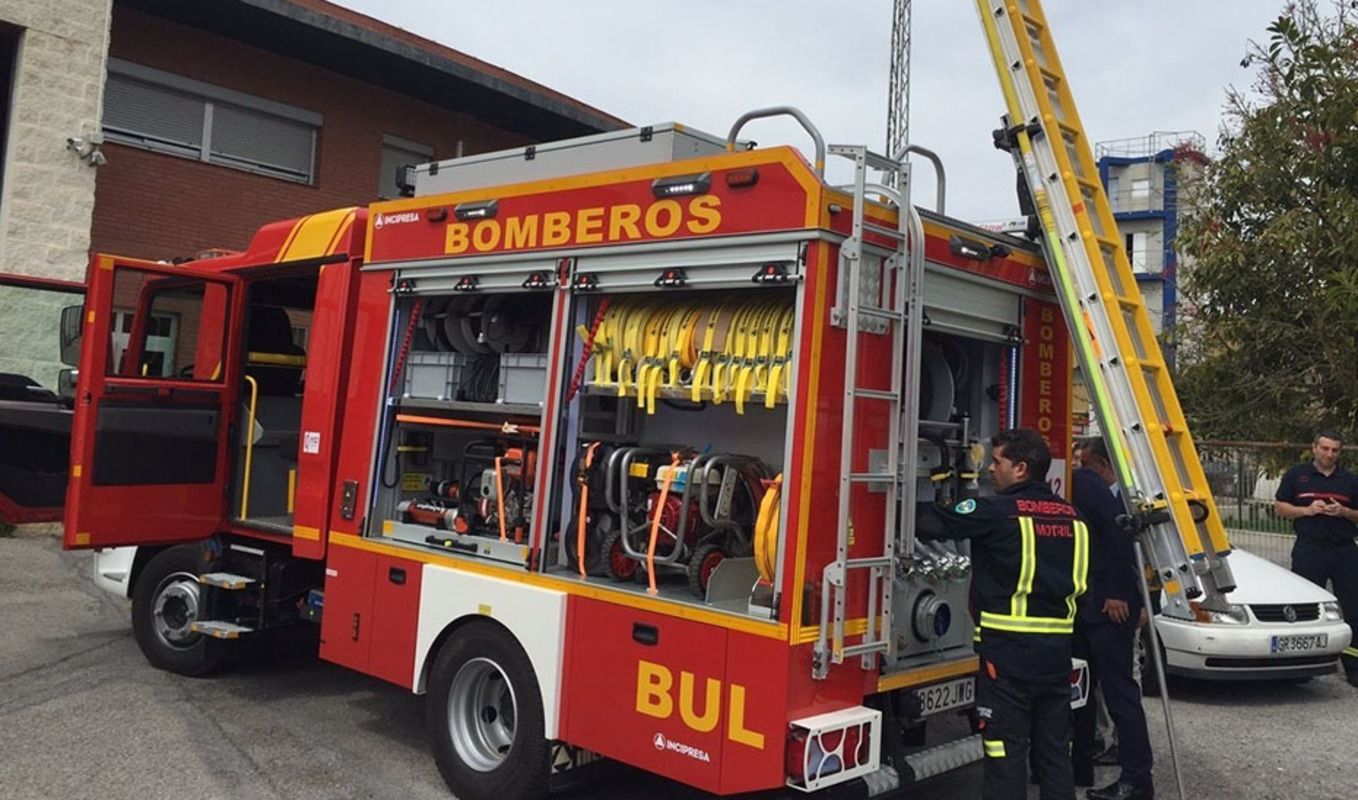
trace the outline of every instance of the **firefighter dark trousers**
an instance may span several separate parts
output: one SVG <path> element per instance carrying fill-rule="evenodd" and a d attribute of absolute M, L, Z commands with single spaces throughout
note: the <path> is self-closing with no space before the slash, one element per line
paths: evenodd
<path fill-rule="evenodd" d="M 1033 682 L 1006 674 L 984 661 L 978 679 L 977 701 L 984 751 L 983 800 L 1024 800 L 1027 796 L 1028 750 L 1031 742 L 1035 768 L 1039 777 L 1041 800 L 1075 800 L 1069 748 L 1071 728 L 1070 685 L 1067 676 L 1055 681 Z"/>
<path fill-rule="evenodd" d="M 1345 619 L 1358 636 L 1358 545 L 1352 541 L 1335 545 L 1314 542 L 1299 536 L 1292 551 L 1292 571 L 1322 587 L 1329 581 L 1340 604 Z M 1348 675 L 1351 679 L 1358 675 L 1358 640 L 1343 651 L 1342 662 Z"/>
<path fill-rule="evenodd" d="M 1094 687 L 1101 686 L 1109 713 L 1116 729 L 1121 780 L 1138 787 L 1149 786 L 1152 781 L 1152 755 L 1140 689 L 1133 676 L 1133 650 L 1138 620 L 1131 618 L 1122 623 L 1103 621 L 1091 623 L 1077 622 L 1073 648 L 1075 656 L 1089 659 L 1091 674 L 1091 702 L 1074 714 L 1075 733 L 1072 754 L 1078 772 L 1093 775 L 1093 752 L 1096 714 L 1092 694 Z"/>

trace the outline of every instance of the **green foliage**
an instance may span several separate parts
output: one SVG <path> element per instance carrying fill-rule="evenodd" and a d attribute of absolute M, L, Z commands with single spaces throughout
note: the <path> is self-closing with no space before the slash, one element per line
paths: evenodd
<path fill-rule="evenodd" d="M 1188 190 L 1188 209 L 1178 243 L 1186 261 L 1180 270 L 1185 320 L 1177 334 L 1180 345 L 1177 382 L 1183 404 L 1198 437 L 1306 441 L 1318 425 L 1358 434 L 1358 25 L 1353 2 L 1335 3 L 1330 14 L 1315 0 L 1297 0 L 1269 27 L 1267 44 L 1254 46 L 1242 65 L 1258 69 L 1252 97 L 1232 90 L 1220 143 L 1222 154 Z"/>

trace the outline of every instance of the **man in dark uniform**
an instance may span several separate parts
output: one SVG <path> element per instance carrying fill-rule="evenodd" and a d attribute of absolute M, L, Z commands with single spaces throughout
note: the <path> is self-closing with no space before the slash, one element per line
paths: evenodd
<path fill-rule="evenodd" d="M 1327 431 L 1316 435 L 1313 441 L 1313 461 L 1295 466 L 1285 474 L 1276 493 L 1275 510 L 1280 517 L 1293 520 L 1296 538 L 1292 552 L 1292 568 L 1294 572 L 1323 587 L 1329 580 L 1352 630 L 1358 622 L 1358 546 L 1355 542 L 1358 530 L 1358 477 L 1338 465 L 1342 441 L 1337 434 Z M 1343 650 L 1342 659 L 1349 683 L 1358 688 L 1358 642 Z"/>
<path fill-rule="evenodd" d="M 919 507 L 917 535 L 925 539 L 969 539 L 972 550 L 971 604 L 978 631 L 977 650 L 981 658 L 976 695 L 985 755 L 984 800 L 1020 800 L 1026 797 L 1027 754 L 1031 741 L 1043 800 L 1074 800 L 1074 790 L 1069 753 L 1071 723 L 1070 700 L 1071 644 L 1078 597 L 1084 592 L 1089 558 L 1089 533 L 1075 508 L 1051 492 L 1044 480 L 1052 460 L 1047 446 L 1037 431 L 1016 428 L 993 437 L 988 473 L 998 495 L 965 499 L 950 508 L 927 503 Z"/>
<path fill-rule="evenodd" d="M 1110 489 L 1116 478 L 1103 438 L 1086 439 L 1080 450 L 1082 467 L 1072 474 L 1071 500 L 1091 528 L 1091 558 L 1087 593 L 1082 597 L 1075 628 L 1074 655 L 1089 660 L 1094 686 L 1100 686 L 1117 733 L 1120 776 L 1113 784 L 1087 792 L 1088 800 L 1153 800 L 1152 756 L 1140 689 L 1133 675 L 1134 644 L 1142 607 L 1132 537 L 1117 524 L 1116 518 L 1126 510 Z M 1075 713 L 1075 733 L 1072 756 L 1077 783 L 1092 784 L 1095 708 L 1092 702 Z"/>

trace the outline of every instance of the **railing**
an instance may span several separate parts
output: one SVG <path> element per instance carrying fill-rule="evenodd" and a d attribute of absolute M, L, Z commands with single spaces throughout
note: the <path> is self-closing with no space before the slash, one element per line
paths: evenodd
<path fill-rule="evenodd" d="M 1138 158 L 1151 156 L 1168 149 L 1186 149 L 1201 153 L 1206 153 L 1206 141 L 1202 134 L 1195 131 L 1158 131 L 1144 136 L 1113 140 L 1096 143 L 1095 148 L 1096 158 L 1110 157 Z"/>
<path fill-rule="evenodd" d="M 1163 189 L 1156 187 L 1148 190 L 1122 189 L 1107 194 L 1114 213 L 1122 213 L 1144 211 L 1162 211 L 1165 207 L 1165 199 Z"/>

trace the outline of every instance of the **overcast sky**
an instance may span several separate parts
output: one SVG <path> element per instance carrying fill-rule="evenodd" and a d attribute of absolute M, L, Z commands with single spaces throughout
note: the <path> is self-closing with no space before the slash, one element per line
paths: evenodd
<path fill-rule="evenodd" d="M 758 107 L 787 104 L 805 110 L 829 142 L 884 147 L 892 3 L 888 0 L 683 0 L 676 2 L 625 0 L 501 0 L 451 3 L 444 0 L 338 0 L 346 6 L 508 69 L 639 125 L 675 121 L 723 136 L 740 113 Z M 1197 130 L 1215 144 L 1228 85 L 1247 89 L 1253 74 L 1239 66 L 1250 39 L 1265 40 L 1265 27 L 1280 13 L 1284 0 L 1049 0 L 1044 4 L 1086 128 L 1093 141 L 1142 136 L 1153 131 Z M 912 63 L 911 141 L 940 152 L 948 173 L 948 213 L 973 221 L 1008 217 L 1015 212 L 1012 163 L 989 142 L 1003 105 L 972 2 L 965 0 L 915 0 Z M 809 140 L 791 125 L 753 122 L 746 134 L 761 144 L 792 143 L 810 152 Z M 917 170 L 915 202 L 932 207 L 934 191 L 927 164 Z"/>

